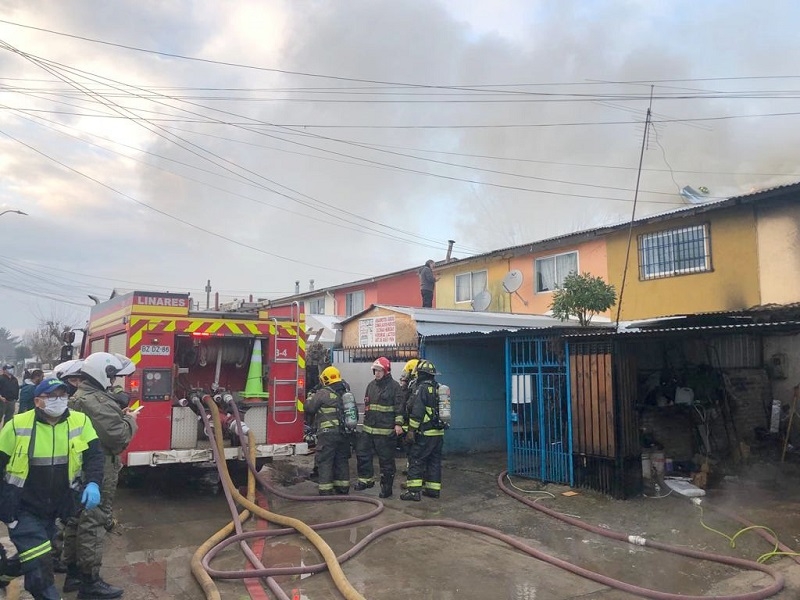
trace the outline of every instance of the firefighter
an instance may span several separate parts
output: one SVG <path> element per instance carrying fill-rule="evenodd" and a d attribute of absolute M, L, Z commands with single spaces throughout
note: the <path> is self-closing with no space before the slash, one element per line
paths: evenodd
<path fill-rule="evenodd" d="M 78 589 L 78 598 L 108 599 L 121 597 L 124 589 L 107 584 L 100 576 L 103 544 L 107 524 L 112 517 L 112 510 L 121 464 L 119 455 L 126 449 L 137 429 L 137 415 L 127 409 L 122 409 L 108 390 L 112 387 L 115 378 L 125 367 L 114 354 L 103 352 L 90 354 L 83 362 L 80 372 L 80 383 L 70 402 L 71 407 L 88 415 L 92 421 L 97 433 L 104 456 L 104 475 L 100 505 L 91 510 L 84 510 L 75 518 L 69 520 L 65 526 L 63 558 L 68 570 L 63 589 L 65 593 Z"/>
<path fill-rule="evenodd" d="M 348 494 L 350 485 L 349 477 L 350 435 L 344 431 L 342 396 L 349 388 L 337 368 L 330 366 L 323 370 L 320 376 L 321 388 L 305 402 L 305 412 L 315 415 L 315 425 L 317 433 L 317 445 L 316 450 L 317 458 L 319 495 Z"/>
<path fill-rule="evenodd" d="M 61 598 L 54 581 L 52 565 L 51 543 L 57 518 L 65 519 L 73 515 L 80 502 L 87 512 L 98 506 L 103 473 L 103 459 L 99 441 L 90 419 L 86 415 L 69 410 L 65 383 L 55 378 L 48 378 L 38 384 L 34 391 L 35 409 L 19 414 L 7 423 L 0 433 L 0 472 L 5 473 L 0 489 L 0 518 L 8 524 L 9 535 L 18 552 L 21 571 L 25 576 L 25 589 L 37 600 L 57 600 Z"/>
<path fill-rule="evenodd" d="M 374 486 L 374 473 L 373 456 L 377 453 L 381 477 L 381 490 L 378 497 L 387 498 L 392 496 L 393 483 L 396 471 L 395 452 L 397 437 L 403 435 L 404 412 L 403 408 L 404 396 L 399 383 L 392 378 L 390 361 L 385 357 L 380 357 L 372 364 L 373 380 L 366 387 L 363 430 L 358 436 L 356 450 L 358 479 L 354 486 L 355 490 L 360 491 Z"/>
<path fill-rule="evenodd" d="M 409 419 L 409 429 L 407 435 L 412 444 L 409 450 L 409 463 L 406 490 L 400 497 L 402 501 L 421 501 L 420 493 L 433 498 L 438 498 L 441 490 L 441 461 L 445 426 L 438 417 L 438 398 L 435 366 L 429 360 L 420 360 L 416 368 L 417 379 Z"/>

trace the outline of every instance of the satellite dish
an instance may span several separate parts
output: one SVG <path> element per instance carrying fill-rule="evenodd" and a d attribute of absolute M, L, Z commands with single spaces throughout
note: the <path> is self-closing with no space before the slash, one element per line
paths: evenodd
<path fill-rule="evenodd" d="M 521 286 L 523 282 L 523 273 L 519 270 L 513 270 L 508 272 L 504 278 L 502 284 L 507 293 L 511 293 L 516 292 Z"/>
<path fill-rule="evenodd" d="M 478 294 L 473 298 L 471 303 L 473 311 L 485 311 L 489 306 L 491 302 L 492 298 L 491 294 L 488 290 L 484 290 Z"/>
<path fill-rule="evenodd" d="M 521 271 L 515 269 L 507 273 L 502 282 L 503 288 L 510 294 L 515 293 L 527 308 L 529 302 L 523 298 L 519 293 L 518 290 L 521 286 L 523 282 L 523 275 Z"/>

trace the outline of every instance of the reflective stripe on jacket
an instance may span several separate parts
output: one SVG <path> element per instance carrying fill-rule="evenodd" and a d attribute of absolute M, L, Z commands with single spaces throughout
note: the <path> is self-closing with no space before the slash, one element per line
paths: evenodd
<path fill-rule="evenodd" d="M 399 383 L 387 373 L 379 380 L 373 380 L 368 384 L 365 394 L 365 412 L 363 430 L 367 434 L 387 436 L 393 434 L 395 425 L 403 425 L 404 421 L 403 406 L 404 402 L 403 391 Z"/>
<path fill-rule="evenodd" d="M 36 420 L 36 411 L 28 411 L 14 416 L 8 428 L 4 428 L 0 436 L 0 452 L 7 454 L 10 458 L 6 467 L 5 480 L 9 484 L 22 488 L 27 480 L 31 466 L 53 466 L 66 463 L 68 482 L 73 482 L 81 474 L 83 453 L 97 436 L 90 420 L 82 413 L 70 411 L 66 419 L 52 425 Z M 36 426 L 36 440 L 32 452 L 29 446 Z"/>
<path fill-rule="evenodd" d="M 309 413 L 315 414 L 315 426 L 318 434 L 332 431 L 341 432 L 339 415 L 341 400 L 341 396 L 334 391 L 331 387 L 321 387 L 305 404 L 305 411 Z"/>
<path fill-rule="evenodd" d="M 444 427 L 438 419 L 438 397 L 437 390 L 438 384 L 433 380 L 428 380 L 422 381 L 418 380 L 414 393 L 409 420 L 409 429 L 417 431 L 421 434 L 427 436 L 444 436 Z"/>

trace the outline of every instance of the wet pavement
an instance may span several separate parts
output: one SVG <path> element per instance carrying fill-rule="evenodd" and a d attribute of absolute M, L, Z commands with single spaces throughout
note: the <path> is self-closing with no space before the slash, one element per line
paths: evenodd
<path fill-rule="evenodd" d="M 368 522 L 320 533 L 338 555 L 344 552 L 373 531 L 388 524 L 413 520 L 450 519 L 497 529 L 549 555 L 626 582 L 666 592 L 714 597 L 752 592 L 772 583 L 767 575 L 615 541 L 559 521 L 504 494 L 497 486 L 496 477 L 506 466 L 503 454 L 456 456 L 445 459 L 442 497 L 417 503 L 399 501 L 399 476 L 393 498 L 385 500 L 385 511 Z M 399 598 L 531 600 L 622 600 L 638 597 L 568 572 L 479 533 L 440 527 L 414 527 L 383 535 L 342 566 L 349 580 L 368 600 L 395 600 Z M 231 519 L 224 496 L 200 489 L 195 482 L 162 470 L 119 490 L 116 513 L 120 526 L 108 536 L 103 575 L 107 581 L 125 586 L 128 600 L 201 599 L 205 596 L 190 572 L 190 560 L 195 549 Z M 700 510 L 686 499 L 675 495 L 618 501 L 584 490 L 571 497 L 561 495 L 570 488 L 516 478 L 510 482 L 538 504 L 600 527 L 682 547 L 753 560 L 773 549 L 751 531 L 740 536 L 733 548 L 725 538 L 702 525 Z M 702 514 L 705 525 L 731 536 L 743 526 L 709 509 L 713 506 L 724 507 L 757 524 L 772 528 L 784 544 L 800 549 L 800 477 L 796 469 L 760 465 L 710 491 Z M 298 503 L 267 494 L 264 499 L 270 510 L 316 524 L 368 512 L 370 505 L 345 501 Z M 263 546 L 262 561 L 267 565 L 307 565 L 322 562 L 316 550 L 300 536 L 290 535 L 251 544 Z M 267 467 L 271 480 L 294 494 L 316 495 L 316 486 L 306 479 L 313 462 L 312 456 L 277 460 Z M 275 577 L 289 597 L 299 600 L 341 599 L 327 572 L 313 575 Z M 217 583 L 222 599 L 273 598 L 259 580 L 239 581 L 221 580 Z M 784 600 L 800 598 L 800 565 L 787 558 L 772 558 L 768 564 L 786 576 L 787 587 L 773 598 Z M 212 562 L 215 569 L 244 569 L 246 558 L 233 545 Z M 253 520 L 245 525 L 246 529 L 264 528 L 265 523 Z M 377 498 L 378 486 L 359 494 Z"/>

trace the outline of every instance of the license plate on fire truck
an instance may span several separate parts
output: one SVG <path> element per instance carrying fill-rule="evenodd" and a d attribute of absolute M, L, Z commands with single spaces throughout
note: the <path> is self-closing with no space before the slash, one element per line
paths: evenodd
<path fill-rule="evenodd" d="M 162 345 L 142 345 L 140 351 L 142 355 L 166 356 L 170 354 L 170 346 Z"/>

